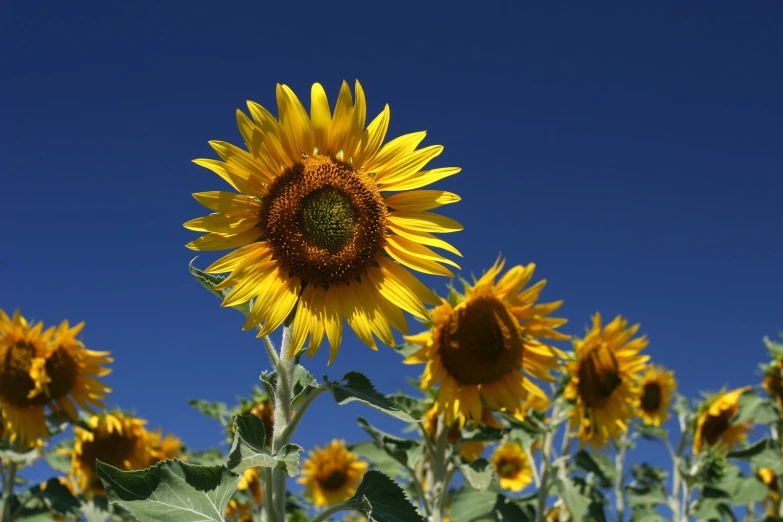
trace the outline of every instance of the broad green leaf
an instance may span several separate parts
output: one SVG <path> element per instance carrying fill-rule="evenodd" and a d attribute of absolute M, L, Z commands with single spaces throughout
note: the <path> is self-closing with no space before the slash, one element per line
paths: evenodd
<path fill-rule="evenodd" d="M 768 438 L 764 438 L 751 445 L 735 451 L 729 452 L 727 456 L 730 459 L 744 460 L 749 461 L 757 467 L 768 467 L 774 470 L 777 475 L 783 473 L 783 460 L 781 460 L 780 453 L 776 448 L 774 442 Z"/>
<path fill-rule="evenodd" d="M 399 408 L 391 401 L 386 397 L 378 392 L 368 378 L 359 372 L 351 371 L 346 374 L 340 381 L 328 381 L 328 377 L 324 377 L 324 380 L 328 386 L 337 403 L 343 405 L 353 401 L 358 401 L 406 422 L 416 422 L 413 418 Z"/>
<path fill-rule="evenodd" d="M 80 507 L 80 502 L 73 495 L 69 489 L 56 478 L 51 478 L 43 484 L 37 485 L 24 492 L 20 496 L 20 500 L 24 503 L 24 498 L 30 496 L 42 501 L 49 510 L 55 513 L 65 515 L 70 514 L 74 515 L 79 513 Z"/>
<path fill-rule="evenodd" d="M 87 522 L 108 522 L 112 517 L 112 510 L 105 497 L 101 496 L 95 496 L 91 499 L 81 504 L 80 509 Z"/>
<path fill-rule="evenodd" d="M 496 487 L 483 491 L 479 491 L 470 487 L 464 483 L 462 487 L 456 494 L 449 506 L 449 516 L 452 522 L 468 522 L 488 513 L 492 513 L 498 501 L 499 494 Z"/>
<path fill-rule="evenodd" d="M 230 293 L 231 288 L 219 290 L 214 288 L 225 279 L 225 277 L 206 273 L 192 265 L 196 258 L 194 258 L 189 265 L 189 270 L 190 272 L 200 284 L 222 300 Z M 246 315 L 250 312 L 251 306 L 250 301 L 231 307 Z"/>
<path fill-rule="evenodd" d="M 176 459 L 159 462 L 155 466 L 142 470 L 125 472 L 97 460 L 97 471 L 106 489 L 106 495 L 109 500 L 122 506 L 141 522 L 154 521 L 177 522 L 222 522 L 226 505 L 236 489 L 240 476 L 222 467 L 209 467 L 186 464 Z"/>
<path fill-rule="evenodd" d="M 769 492 L 767 486 L 754 477 L 737 477 L 729 490 L 733 505 L 739 505 L 746 506 L 753 502 L 763 502 Z"/>
<path fill-rule="evenodd" d="M 37 448 L 34 448 L 24 452 L 18 452 L 11 449 L 0 449 L 0 459 L 7 459 L 12 462 L 26 466 L 30 465 L 42 455 L 42 451 Z"/>
<path fill-rule="evenodd" d="M 616 474 L 614 464 L 609 456 L 599 453 L 589 453 L 583 450 L 575 454 L 575 464 L 580 468 L 595 475 L 600 481 L 602 487 L 606 488 L 611 487 L 615 479 Z"/>
<path fill-rule="evenodd" d="M 200 412 L 208 417 L 216 419 L 222 422 L 225 422 L 227 407 L 226 403 L 215 401 L 211 401 L 196 399 L 191 399 L 187 402 Z"/>
<path fill-rule="evenodd" d="M 320 386 L 315 378 L 302 366 L 298 364 L 294 366 L 294 371 L 292 381 L 293 394 L 292 407 L 295 410 L 300 407 L 310 395 L 318 390 Z M 277 372 L 262 372 L 261 378 L 262 384 L 271 400 L 275 395 L 278 382 L 278 376 Z"/>
<path fill-rule="evenodd" d="M 398 462 L 407 468 L 412 469 L 422 453 L 423 448 L 420 441 L 411 439 L 405 439 L 388 434 L 372 426 L 366 419 L 359 417 L 358 422 L 359 426 L 367 432 L 377 446 Z"/>
<path fill-rule="evenodd" d="M 53 447 L 47 449 L 44 455 L 44 458 L 51 468 L 65 475 L 71 471 L 71 462 L 72 440 L 68 439 L 61 441 Z"/>
<path fill-rule="evenodd" d="M 369 522 L 425 522 L 397 484 L 387 476 L 375 470 L 369 470 L 364 476 L 354 496 L 344 504 L 364 513 Z"/>
<path fill-rule="evenodd" d="M 370 461 L 370 468 L 381 472 L 394 478 L 401 478 L 407 476 L 405 468 L 395 459 L 383 450 L 375 445 L 375 443 L 369 441 L 365 441 L 359 443 L 347 446 L 349 450 Z"/>
<path fill-rule="evenodd" d="M 225 457 L 219 448 L 211 448 L 204 450 L 190 450 L 189 448 L 183 447 L 181 451 L 182 455 L 189 464 L 196 464 L 206 466 L 221 466 L 225 461 Z"/>
<path fill-rule="evenodd" d="M 498 441 L 503 437 L 506 432 L 506 430 L 496 428 L 482 424 L 478 424 L 471 427 L 466 427 L 461 431 L 460 440 L 463 442 L 493 442 Z"/>
<path fill-rule="evenodd" d="M 412 417 L 416 419 L 421 419 L 426 411 L 427 409 L 424 401 L 401 393 L 398 393 L 387 396 L 388 399 L 395 404 L 398 408 L 407 413 Z"/>
<path fill-rule="evenodd" d="M 298 474 L 299 454 L 304 450 L 296 444 L 288 444 L 282 447 L 278 452 L 271 454 L 264 449 L 266 440 L 263 421 L 253 414 L 235 416 L 234 424 L 236 434 L 228 456 L 227 467 L 233 471 L 240 473 L 252 467 L 266 467 L 284 469 L 292 478 Z"/>
<path fill-rule="evenodd" d="M 509 432 L 509 439 L 518 441 L 525 449 L 530 449 L 543 434 L 542 428 L 546 426 L 539 426 L 538 421 L 533 415 L 529 415 L 525 421 L 521 421 L 515 418 L 508 416 L 504 416 L 507 423 L 511 428 Z"/>
<path fill-rule="evenodd" d="M 396 352 L 402 356 L 406 358 L 412 355 L 423 348 L 421 346 L 406 342 L 399 345 L 393 347 Z"/>
<path fill-rule="evenodd" d="M 739 405 L 737 413 L 731 420 L 731 424 L 739 424 L 748 421 L 759 424 L 768 424 L 778 421 L 779 415 L 768 399 L 762 397 L 754 390 L 748 390 L 739 396 Z"/>
<path fill-rule="evenodd" d="M 662 427 L 644 424 L 645 423 L 638 423 L 634 425 L 641 436 L 641 437 L 647 440 L 665 440 L 668 436 L 668 432 L 664 429 Z"/>
<path fill-rule="evenodd" d="M 555 476 L 554 481 L 560 496 L 565 503 L 572 518 L 573 522 L 581 522 L 588 508 L 591 503 L 591 499 L 583 494 L 571 481 L 568 477 L 562 478 L 559 476 Z"/>
<path fill-rule="evenodd" d="M 469 485 L 475 489 L 481 491 L 486 491 L 492 481 L 494 474 L 494 469 L 491 463 L 485 459 L 481 458 L 469 463 L 464 462 L 458 455 L 455 459 L 457 467 Z"/>

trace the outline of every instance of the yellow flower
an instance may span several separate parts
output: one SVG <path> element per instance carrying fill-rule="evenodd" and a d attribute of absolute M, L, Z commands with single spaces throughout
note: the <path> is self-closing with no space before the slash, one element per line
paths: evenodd
<path fill-rule="evenodd" d="M 305 460 L 302 467 L 302 473 L 298 482 L 304 485 L 313 504 L 317 508 L 329 507 L 344 501 L 352 496 L 367 469 L 367 463 L 359 460 L 357 456 L 346 449 L 344 440 L 334 440 L 322 449 L 316 446 L 314 450 L 309 452 L 309 459 Z"/>
<path fill-rule="evenodd" d="M 764 379 L 762 383 L 762 387 L 775 402 L 779 407 L 783 407 L 783 360 L 779 361 L 774 361 L 765 367 L 765 372 Z"/>
<path fill-rule="evenodd" d="M 697 417 L 697 422 L 693 445 L 693 452 L 697 453 L 705 446 L 715 446 L 726 449 L 730 449 L 738 445 L 746 439 L 752 428 L 749 420 L 738 424 L 732 424 L 731 420 L 739 410 L 739 397 L 751 387 L 744 387 L 728 392 L 719 394 L 711 398 L 701 407 Z"/>
<path fill-rule="evenodd" d="M 231 499 L 226 508 L 226 518 L 230 520 L 236 520 L 240 522 L 251 522 L 253 519 L 252 515 L 263 502 L 263 489 L 258 468 L 250 468 L 243 473 L 237 487 L 237 491 L 249 491 L 255 503 L 251 502 L 243 502 L 237 499 Z"/>
<path fill-rule="evenodd" d="M 187 229 L 208 233 L 187 246 L 194 250 L 236 250 L 209 266 L 207 273 L 232 273 L 218 288 L 233 288 L 223 301 L 225 307 L 256 300 L 244 326 L 247 330 L 261 324 L 259 337 L 274 331 L 295 308 L 291 354 L 301 350 L 309 333 L 308 355 L 314 355 L 326 334 L 331 348 L 330 362 L 334 359 L 341 342 L 343 317 L 361 340 L 376 349 L 373 334 L 386 344 L 394 345 L 391 326 L 407 334 L 407 325 L 400 308 L 422 319 L 430 316 L 422 303 L 438 304 L 437 297 L 402 266 L 427 274 L 453 275 L 443 264 L 458 265 L 431 250 L 428 245 L 460 255 L 455 248 L 431 234 L 460 231 L 462 225 L 428 210 L 459 201 L 458 195 L 438 190 L 416 190 L 461 170 L 453 167 L 419 170 L 442 152 L 442 145 L 415 150 L 426 134 L 421 132 L 401 136 L 382 146 L 389 122 L 389 105 L 365 129 L 366 105 L 362 87 L 357 81 L 355 104 L 348 83 L 343 82 L 333 114 L 321 84 L 312 85 L 310 116 L 289 86 L 277 85 L 279 120 L 255 102 L 247 102 L 252 120 L 237 110 L 238 125 L 248 151 L 222 141 L 209 142 L 223 161 L 200 159 L 194 162 L 217 173 L 239 193 L 214 191 L 193 194 L 197 201 L 215 213 L 184 223 Z"/>
<path fill-rule="evenodd" d="M 771 468 L 764 467 L 757 470 L 757 477 L 768 487 L 768 495 L 764 502 L 767 507 L 767 515 L 772 517 L 777 516 L 776 507 L 780 500 L 777 475 L 775 473 Z"/>
<path fill-rule="evenodd" d="M 628 326 L 628 321 L 618 316 L 602 330 L 601 314 L 593 316 L 593 325 L 584 338 L 574 340 L 576 359 L 568 362 L 567 366 L 571 379 L 563 395 L 576 403 L 571 415 L 571 427 L 576 429 L 583 446 L 587 443 L 596 448 L 604 447 L 610 438 L 627 431 L 627 423 L 634 415 L 639 402 L 638 374 L 644 369 L 649 356 L 642 356 L 638 353 L 649 344 L 645 336 L 633 338 L 640 325 Z"/>
<path fill-rule="evenodd" d="M 254 507 L 251 503 L 241 502 L 233 498 L 226 504 L 225 515 L 226 520 L 237 522 L 253 522 L 253 515 Z"/>
<path fill-rule="evenodd" d="M 145 428 L 146 421 L 117 412 L 94 415 L 87 421 L 90 431 L 78 427 L 74 427 L 74 446 L 71 453 L 72 466 L 70 474 L 82 492 L 88 493 L 103 494 L 103 486 L 96 473 L 95 467 L 96 459 L 122 470 L 134 470 L 143 469 L 165 459 L 178 457 L 181 447 L 180 439 L 170 435 L 163 438 L 160 432 L 148 432 Z"/>
<path fill-rule="evenodd" d="M 33 326 L 17 311 L 11 319 L 0 309 L 0 401 L 6 429 L 14 441 L 18 436 L 23 446 L 33 445 L 38 439 L 49 437 L 49 433 L 45 418 L 46 407 L 52 412 L 78 420 L 77 405 L 89 411 L 93 408 L 103 408 L 103 401 L 110 390 L 97 379 L 110 373 L 109 369 L 102 367 L 112 361 L 108 352 L 89 351 L 76 337 L 83 328 L 84 322 L 72 327 L 65 320 L 57 327 L 51 327 L 45 330 L 40 322 Z"/>
<path fill-rule="evenodd" d="M 546 282 L 543 280 L 523 291 L 534 272 L 535 264 L 514 266 L 496 283 L 495 279 L 502 272 L 505 262 L 499 259 L 473 286 L 465 282 L 465 295 L 455 307 L 445 300 L 433 312 L 433 325 L 430 331 L 404 338 L 409 342 L 423 347 L 406 359 L 405 364 L 427 363 L 420 383 L 423 389 L 428 389 L 440 382 L 437 404 L 439 412 L 445 412 L 449 425 L 462 415 L 469 420 L 481 420 L 483 407 L 515 413 L 530 396 L 538 396 L 540 405 L 547 405 L 547 396 L 529 377 L 553 382 L 549 371 L 558 368 L 563 353 L 539 341 L 543 339 L 566 340 L 570 337 L 555 331 L 566 319 L 546 317 L 561 306 L 562 302 L 535 304 Z"/>
<path fill-rule="evenodd" d="M 497 447 L 491 459 L 491 461 L 500 480 L 501 487 L 516 492 L 522 491 L 526 487 L 532 482 L 532 470 L 531 465 L 524 450 L 520 444 L 516 442 L 506 442 Z"/>
<path fill-rule="evenodd" d="M 661 426 L 667 419 L 669 415 L 669 410 L 677 384 L 673 373 L 657 366 L 650 366 L 642 377 L 640 385 L 638 415 L 645 424 L 657 426 Z"/>

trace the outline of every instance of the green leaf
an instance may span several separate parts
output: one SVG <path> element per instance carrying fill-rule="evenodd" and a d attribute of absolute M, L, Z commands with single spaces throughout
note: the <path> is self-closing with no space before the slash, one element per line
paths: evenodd
<path fill-rule="evenodd" d="M 421 442 L 417 440 L 400 438 L 381 431 L 371 425 L 365 418 L 358 417 L 358 425 L 368 433 L 376 445 L 397 461 L 408 469 L 412 469 L 422 453 L 423 448 Z"/>
<path fill-rule="evenodd" d="M 88 501 L 82 503 L 80 509 L 87 522 L 106 522 L 110 520 L 112 516 L 111 507 L 105 497 L 99 496 L 95 496 Z"/>
<path fill-rule="evenodd" d="M 369 522 L 425 522 L 397 484 L 387 476 L 375 470 L 366 472 L 354 496 L 343 504 L 349 507 L 362 512 L 366 516 Z"/>
<path fill-rule="evenodd" d="M 368 378 L 359 372 L 351 371 L 346 374 L 340 381 L 334 381 L 330 382 L 327 377 L 323 377 L 325 381 L 336 401 L 339 405 L 343 405 L 353 401 L 358 401 L 363 403 L 398 419 L 408 422 L 415 422 L 415 419 L 400 409 L 391 401 L 383 395 L 378 392 Z"/>
<path fill-rule="evenodd" d="M 209 401 L 197 399 L 191 399 L 187 402 L 200 412 L 208 417 L 213 418 L 225 423 L 227 407 L 226 403 L 215 401 Z"/>
<path fill-rule="evenodd" d="M 460 440 L 463 442 L 492 442 L 499 441 L 507 431 L 482 424 L 477 424 L 471 427 L 466 427 L 461 431 Z"/>
<path fill-rule="evenodd" d="M 404 467 L 400 465 L 398 461 L 373 443 L 375 442 L 366 441 L 355 444 L 349 445 L 347 449 L 370 461 L 370 467 L 394 478 L 398 478 L 405 477 L 407 474 Z"/>
<path fill-rule="evenodd" d="M 777 360 L 783 359 L 783 343 L 777 342 L 772 340 L 767 336 L 763 337 L 763 341 L 771 357 Z"/>
<path fill-rule="evenodd" d="M 659 426 L 648 425 L 643 423 L 638 423 L 634 425 L 641 436 L 641 437 L 647 440 L 663 440 L 668 437 L 668 433 L 666 430 Z"/>
<path fill-rule="evenodd" d="M 125 472 L 97 460 L 97 471 L 106 489 L 106 495 L 109 500 L 122 506 L 141 522 L 154 521 L 179 522 L 222 522 L 226 505 L 236 489 L 240 476 L 222 467 L 209 467 L 185 464 L 177 459 L 158 462 L 155 466 L 142 470 Z"/>
<path fill-rule="evenodd" d="M 292 407 L 294 410 L 300 407 L 310 395 L 318 390 L 320 386 L 315 378 L 302 366 L 298 364 L 294 366 L 292 382 L 293 390 L 293 396 Z M 274 399 L 278 381 L 278 376 L 277 372 L 262 372 L 260 379 L 270 399 Z"/>
<path fill-rule="evenodd" d="M 751 445 L 735 451 L 729 452 L 727 456 L 729 459 L 733 459 L 749 461 L 757 467 L 768 467 L 774 470 L 777 475 L 783 473 L 783 460 L 781 460 L 779 450 L 777 450 L 774 442 L 768 438 L 764 438 Z"/>
<path fill-rule="evenodd" d="M 199 451 L 183 447 L 181 451 L 182 456 L 186 457 L 188 464 L 196 464 L 206 466 L 221 466 L 225 461 L 225 457 L 219 448 L 211 448 Z"/>
<path fill-rule="evenodd" d="M 758 395 L 755 390 L 747 390 L 739 396 L 739 405 L 737 413 L 731 420 L 731 424 L 739 424 L 748 421 L 759 424 L 768 424 L 778 421 L 779 414 L 769 400 Z"/>
<path fill-rule="evenodd" d="M 285 444 L 278 452 L 271 454 L 265 450 L 266 434 L 265 436 L 263 421 L 253 414 L 236 416 L 234 422 L 236 434 L 228 456 L 227 467 L 232 470 L 240 473 L 252 467 L 266 467 L 284 469 L 292 478 L 298 474 L 299 454 L 304 450 L 296 444 Z"/>
<path fill-rule="evenodd" d="M 51 478 L 45 483 L 43 488 L 40 484 L 23 493 L 29 494 L 43 501 L 48 509 L 56 513 L 64 515 L 71 514 L 78 514 L 80 510 L 80 502 L 73 495 L 69 489 L 56 478 Z"/>
<path fill-rule="evenodd" d="M 499 496 L 497 490 L 493 488 L 483 491 L 479 491 L 472 488 L 464 483 L 454 499 L 453 498 L 449 507 L 449 516 L 452 522 L 468 522 L 484 514 L 493 512 Z"/>
<path fill-rule="evenodd" d="M 601 487 L 607 488 L 612 486 L 616 475 L 614 464 L 609 456 L 598 453 L 591 453 L 581 450 L 575 456 L 575 464 L 580 468 L 595 475 L 599 479 Z"/>
<path fill-rule="evenodd" d="M 214 288 L 226 278 L 224 277 L 206 273 L 196 268 L 193 264 L 196 258 L 194 258 L 189 265 L 189 270 L 199 283 L 222 300 L 231 292 L 231 288 L 219 290 Z M 250 313 L 251 307 L 251 302 L 246 302 L 231 307 L 246 315 Z"/>
<path fill-rule="evenodd" d="M 565 503 L 572 518 L 572 522 L 581 522 L 588 508 L 591 503 L 591 499 L 583 494 L 572 482 L 570 478 L 566 477 L 555 476 L 555 483 L 560 496 Z"/>
<path fill-rule="evenodd" d="M 65 474 L 69 473 L 72 467 L 71 462 L 72 440 L 67 439 L 61 441 L 53 447 L 47 449 L 44 455 L 44 458 L 49 465 L 51 467 L 56 471 Z"/>
<path fill-rule="evenodd" d="M 406 342 L 399 345 L 393 347 L 396 352 L 402 356 L 406 358 L 412 355 L 416 352 L 422 349 L 422 346 Z"/>
<path fill-rule="evenodd" d="M 396 393 L 386 397 L 397 406 L 401 410 L 407 413 L 412 417 L 417 420 L 422 418 L 427 409 L 424 401 L 401 393 Z"/>
<path fill-rule="evenodd" d="M 511 428 L 509 434 L 509 438 L 518 442 L 526 449 L 530 449 L 533 445 L 544 433 L 541 427 L 536 424 L 535 418 L 531 414 L 524 422 L 509 416 L 504 417 Z"/>
<path fill-rule="evenodd" d="M 12 462 L 26 466 L 30 465 L 41 456 L 41 452 L 37 447 L 24 452 L 18 452 L 11 449 L 0 449 L 0 459 L 7 459 Z"/>
<path fill-rule="evenodd" d="M 455 459 L 457 467 L 469 485 L 479 491 L 486 491 L 492 481 L 494 474 L 494 469 L 491 463 L 485 459 L 481 458 L 469 463 L 465 462 L 457 456 Z"/>

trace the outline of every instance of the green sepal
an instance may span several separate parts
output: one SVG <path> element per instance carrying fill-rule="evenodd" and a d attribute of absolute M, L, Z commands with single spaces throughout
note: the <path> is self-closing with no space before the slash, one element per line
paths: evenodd
<path fill-rule="evenodd" d="M 223 281 L 226 277 L 209 274 L 201 270 L 196 268 L 193 264 L 197 257 L 192 259 L 189 265 L 189 270 L 190 272 L 200 284 L 222 300 L 231 292 L 231 288 L 225 289 L 216 289 L 215 287 Z M 245 315 L 248 315 L 251 309 L 251 302 L 246 302 L 230 307 L 239 311 Z"/>

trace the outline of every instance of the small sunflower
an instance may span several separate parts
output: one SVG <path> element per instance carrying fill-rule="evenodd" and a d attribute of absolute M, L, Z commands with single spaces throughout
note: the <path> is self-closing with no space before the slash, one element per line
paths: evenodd
<path fill-rule="evenodd" d="M 43 323 L 32 325 L 17 311 L 11 319 L 0 309 L 0 403 L 6 426 L 12 440 L 19 437 L 23 446 L 33 445 L 36 440 L 48 437 L 49 433 L 45 418 L 46 410 L 78 420 L 77 406 L 92 412 L 93 407 L 100 409 L 110 389 L 97 379 L 111 373 L 104 365 L 112 362 L 108 352 L 89 351 L 76 337 L 83 328 L 84 322 L 72 327 L 65 320 L 58 326 L 44 330 Z"/>
<path fill-rule="evenodd" d="M 243 502 L 233 498 L 227 503 L 225 510 L 225 520 L 235 522 L 253 522 L 254 518 L 253 516 L 254 508 L 253 503 Z"/>
<path fill-rule="evenodd" d="M 638 415 L 642 422 L 648 425 L 661 426 L 668 418 L 669 410 L 677 384 L 673 373 L 658 366 L 650 366 L 642 377 L 640 384 Z"/>
<path fill-rule="evenodd" d="M 764 503 L 767 508 L 767 515 L 773 517 L 777 516 L 776 507 L 780 500 L 780 496 L 778 484 L 778 477 L 772 468 L 764 467 L 757 470 L 757 477 L 768 487 L 768 495 Z"/>
<path fill-rule="evenodd" d="M 516 492 L 521 491 L 531 483 L 533 478 L 531 465 L 523 448 L 518 442 L 506 442 L 497 447 L 491 459 L 491 461 L 497 474 L 500 479 L 500 483 L 502 488 Z"/>
<path fill-rule="evenodd" d="M 593 316 L 593 324 L 584 339 L 573 340 L 576 358 L 566 364 L 571 378 L 563 396 L 576 403 L 571 415 L 571 427 L 576 429 L 583 446 L 586 442 L 594 447 L 604 447 L 610 438 L 627 431 L 627 422 L 634 416 L 639 400 L 638 376 L 650 358 L 638 354 L 649 344 L 646 336 L 633 338 L 639 328 L 639 324 L 629 327 L 626 319 L 618 316 L 602 330 L 601 314 Z"/>
<path fill-rule="evenodd" d="M 718 394 L 706 401 L 702 406 L 697 414 L 697 421 L 693 444 L 693 452 L 697 453 L 706 446 L 730 449 L 741 444 L 747 437 L 752 428 L 750 421 L 746 421 L 738 424 L 732 424 L 732 419 L 737 413 L 739 409 L 739 397 L 751 387 L 743 387 L 732 391 Z"/>
<path fill-rule="evenodd" d="M 251 496 L 244 501 L 240 498 L 232 498 L 226 506 L 226 519 L 241 522 L 252 522 L 253 518 L 253 514 L 263 502 L 263 486 L 261 485 L 260 476 L 258 468 L 250 468 L 243 473 L 237 487 L 237 491 L 241 494 L 243 491 Z"/>
<path fill-rule="evenodd" d="M 346 449 L 344 440 L 334 440 L 322 449 L 316 446 L 314 450 L 309 452 L 309 458 L 303 463 L 301 477 L 297 480 L 304 485 L 315 507 L 320 508 L 328 507 L 347 500 L 355 493 L 356 489 L 368 467 L 366 462 L 359 460 L 357 456 Z"/>
<path fill-rule="evenodd" d="M 82 492 L 103 494 L 103 486 L 97 475 L 95 467 L 96 459 L 122 470 L 136 470 L 148 467 L 150 460 L 148 450 L 149 437 L 145 427 L 146 421 L 117 412 L 94 415 L 87 421 L 90 431 L 78 427 L 74 427 L 74 445 L 72 451 L 72 464 L 71 475 Z"/>
<path fill-rule="evenodd" d="M 363 89 L 357 80 L 355 104 L 348 84 L 343 82 L 333 113 L 321 84 L 312 85 L 310 116 L 289 86 L 277 85 L 278 119 L 255 102 L 247 102 L 252 119 L 237 110 L 237 122 L 248 151 L 222 141 L 209 142 L 223 161 L 200 159 L 194 162 L 215 172 L 238 192 L 206 192 L 193 194 L 197 201 L 215 213 L 186 222 L 185 228 L 207 234 L 187 245 L 193 251 L 237 249 L 206 268 L 209 273 L 231 273 L 217 288 L 233 288 L 223 301 L 223 307 L 253 301 L 244 329 L 261 325 L 259 337 L 274 331 L 294 310 L 292 354 L 302 349 L 309 334 L 308 356 L 315 354 L 326 334 L 331 348 L 329 363 L 334 359 L 341 343 L 343 317 L 361 340 L 376 349 L 374 335 L 387 345 L 395 345 L 390 326 L 407 334 L 407 325 L 399 308 L 426 320 L 429 316 L 423 303 L 438 304 L 436 296 L 403 267 L 427 274 L 453 276 L 443 264 L 459 266 L 427 247 L 431 246 L 459 255 L 455 248 L 432 234 L 460 231 L 463 227 L 451 219 L 427 211 L 460 200 L 455 194 L 438 190 L 415 190 L 461 171 L 455 167 L 420 170 L 444 149 L 439 144 L 415 150 L 426 134 L 421 132 L 401 136 L 382 146 L 389 123 L 389 105 L 365 129 L 366 105 Z"/>
<path fill-rule="evenodd" d="M 481 420 L 483 407 L 515 413 L 531 395 L 537 397 L 540 405 L 548 404 L 547 396 L 529 377 L 554 382 L 549 372 L 557 368 L 564 354 L 538 339 L 566 340 L 570 337 L 554 330 L 566 323 L 565 319 L 546 317 L 561 306 L 562 302 L 535 304 L 546 283 L 545 279 L 522 291 L 536 269 L 534 264 L 513 267 L 495 283 L 496 277 L 502 272 L 505 262 L 499 259 L 473 286 L 464 281 L 464 296 L 458 294 L 453 305 L 445 299 L 433 312 L 433 324 L 430 331 L 404 338 L 409 342 L 423 347 L 406 359 L 405 364 L 427 363 L 420 384 L 425 391 L 440 382 L 437 404 L 440 412 L 445 412 L 447 422 L 452 423 L 461 415 L 470 420 Z"/>

